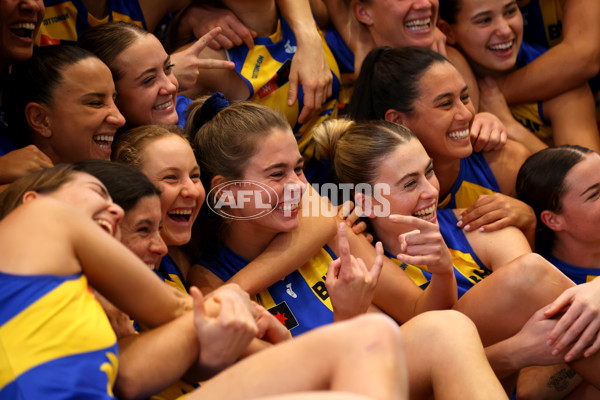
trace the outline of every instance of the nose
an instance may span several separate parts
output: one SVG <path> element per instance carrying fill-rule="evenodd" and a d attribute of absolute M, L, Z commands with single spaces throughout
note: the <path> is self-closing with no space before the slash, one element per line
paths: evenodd
<path fill-rule="evenodd" d="M 416 0 L 418 1 L 414 1 L 412 6 L 415 10 L 419 10 L 428 9 L 432 7 L 432 3 L 431 0 Z"/>
<path fill-rule="evenodd" d="M 122 115 L 114 102 L 113 103 L 110 110 L 108 115 L 107 116 L 106 120 L 108 123 L 117 127 L 120 127 L 124 126 L 126 121 L 123 115 Z"/>
<path fill-rule="evenodd" d="M 27 11 L 34 11 L 36 12 L 45 9 L 41 0 L 22 0 L 19 4 L 20 10 Z"/>
<path fill-rule="evenodd" d="M 459 100 L 458 103 L 459 103 L 457 112 L 456 113 L 454 117 L 456 121 L 461 122 L 470 121 L 473 119 L 474 115 L 474 109 L 473 111 L 471 107 L 469 107 L 471 103 L 470 102 L 466 104 Z"/>
<path fill-rule="evenodd" d="M 188 177 L 187 177 L 184 183 L 183 187 L 180 194 L 184 197 L 199 198 L 204 191 L 202 184 L 198 181 L 195 181 Z"/>
<path fill-rule="evenodd" d="M 156 233 L 153 237 L 150 243 L 149 250 L 153 253 L 158 254 L 162 257 L 167 254 L 168 250 L 167 246 L 162 238 L 159 233 Z"/>
<path fill-rule="evenodd" d="M 115 225 L 119 225 L 121 222 L 124 216 L 124 211 L 120 206 L 115 203 L 111 203 L 109 207 L 108 208 L 108 212 L 112 215 L 114 220 L 115 220 Z"/>
<path fill-rule="evenodd" d="M 497 36 L 502 38 L 511 36 L 512 30 L 508 21 L 503 17 L 502 17 L 498 19 L 498 22 L 495 28 L 495 33 Z"/>
<path fill-rule="evenodd" d="M 163 74 L 163 78 L 161 81 L 161 86 L 159 92 L 159 94 L 163 96 L 168 95 L 170 95 L 177 92 L 178 88 L 178 82 L 174 75 L 173 76 L 169 76 L 165 74 Z"/>
<path fill-rule="evenodd" d="M 425 182 L 423 186 L 423 190 L 421 193 L 421 197 L 427 199 L 437 198 L 439 195 L 439 184 L 437 180 L 437 176 L 436 178 L 435 175 L 430 179 L 424 178 Z"/>

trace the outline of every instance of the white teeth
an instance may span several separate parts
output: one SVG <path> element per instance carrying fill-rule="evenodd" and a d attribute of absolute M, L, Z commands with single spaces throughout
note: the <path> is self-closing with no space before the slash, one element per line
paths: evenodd
<path fill-rule="evenodd" d="M 167 214 L 184 215 L 190 215 L 192 214 L 192 210 L 176 210 L 172 211 L 168 211 L 170 212 Z"/>
<path fill-rule="evenodd" d="M 510 42 L 499 44 L 493 45 L 488 47 L 492 50 L 506 50 L 512 47 L 513 45 L 513 41 L 510 41 Z"/>
<path fill-rule="evenodd" d="M 297 209 L 299 205 L 299 203 L 294 203 L 296 204 L 284 204 L 283 206 L 277 207 L 277 210 L 284 211 L 291 211 Z"/>
<path fill-rule="evenodd" d="M 112 236 L 113 236 L 113 228 L 111 224 L 104 220 L 96 220 L 97 223 L 103 228 Z"/>
<path fill-rule="evenodd" d="M 413 215 L 419 218 L 427 220 L 431 219 L 436 210 L 436 206 L 435 204 L 423 210 L 416 211 Z"/>
<path fill-rule="evenodd" d="M 148 268 L 150 268 L 152 271 L 155 267 L 155 266 L 154 264 L 146 264 Z"/>
<path fill-rule="evenodd" d="M 465 138 L 469 136 L 469 130 L 468 128 L 460 131 L 456 131 L 449 133 L 448 132 L 448 136 L 454 139 L 461 139 Z"/>
<path fill-rule="evenodd" d="M 154 109 L 159 110 L 165 109 L 166 108 L 172 105 L 172 100 L 169 100 L 168 102 L 155 106 Z"/>
<path fill-rule="evenodd" d="M 35 24 L 31 23 L 17 23 L 10 25 L 9 29 L 23 29 L 34 30 L 35 28 Z"/>
<path fill-rule="evenodd" d="M 114 140 L 114 136 L 98 135 L 96 136 L 95 136 L 92 138 L 96 141 L 104 141 L 111 142 Z"/>
<path fill-rule="evenodd" d="M 431 22 L 431 18 L 427 18 L 425 19 L 415 20 L 405 23 L 404 25 L 411 30 L 418 30 L 427 29 L 429 26 Z"/>

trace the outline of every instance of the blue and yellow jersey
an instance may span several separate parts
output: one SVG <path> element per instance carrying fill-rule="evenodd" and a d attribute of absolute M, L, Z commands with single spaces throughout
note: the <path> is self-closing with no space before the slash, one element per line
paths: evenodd
<path fill-rule="evenodd" d="M 185 279 L 182 273 L 179 268 L 170 256 L 167 253 L 162 259 L 158 270 L 155 269 L 154 271 L 164 282 L 173 287 L 174 287 L 183 293 L 188 293 Z"/>
<path fill-rule="evenodd" d="M 459 299 L 464 293 L 491 273 L 492 271 L 485 266 L 477 256 L 465 236 L 463 231 L 456 226 L 457 220 L 453 210 L 437 210 L 437 216 L 441 234 L 452 256 L 455 276 L 457 283 L 458 295 Z M 418 266 L 406 264 L 401 262 L 393 255 L 386 251 L 386 255 L 394 262 L 401 267 L 416 284 L 425 290 L 431 279 L 432 274 L 428 271 L 426 266 Z"/>
<path fill-rule="evenodd" d="M 567 0 L 532 0 L 520 8 L 523 16 L 524 26 L 524 41 L 530 44 L 542 46 L 543 48 L 548 49 L 560 43 L 563 38 L 562 22 L 564 14 L 564 5 Z M 597 118 L 600 124 L 600 73 L 588 81 L 595 98 Z"/>
<path fill-rule="evenodd" d="M 296 51 L 296 39 L 291 29 L 284 19 L 280 17 L 278 23 L 276 32 L 268 37 L 258 37 L 254 39 L 255 44 L 253 49 L 249 49 L 246 45 L 239 45 L 227 51 L 228 59 L 235 63 L 235 70 L 238 74 L 247 84 L 250 95 L 248 100 L 264 105 L 281 112 L 285 115 L 296 137 L 300 151 L 307 162 L 316 156 L 314 143 L 312 139 L 312 129 L 324 120 L 337 117 L 338 109 L 338 99 L 340 91 L 340 73 L 335 59 L 324 38 L 322 40 L 324 51 L 333 76 L 332 94 L 322 106 L 320 112 L 304 124 L 299 124 L 297 120 L 302 110 L 304 94 L 300 85 L 298 92 L 298 100 L 290 108 L 287 104 L 289 85 L 289 76 L 291 61 Z"/>
<path fill-rule="evenodd" d="M 562 24 L 564 4 L 566 0 L 532 0 L 527 4 L 520 8 L 523 16 L 524 26 L 524 40 L 532 44 L 537 44 L 547 48 L 554 46 L 562 41 Z"/>
<path fill-rule="evenodd" d="M 587 268 L 575 266 L 567 263 L 563 261 L 548 253 L 543 255 L 545 259 L 555 266 L 576 284 L 581 284 L 589 282 L 596 278 L 598 276 L 600 276 L 600 268 Z"/>
<path fill-rule="evenodd" d="M 108 0 L 109 12 L 107 16 L 102 20 L 98 20 L 90 14 L 81 0 L 44 0 L 44 4 L 46 9 L 45 15 L 38 34 L 35 41 L 36 45 L 41 46 L 69 42 L 73 43 L 77 41 L 79 35 L 89 28 L 106 23 L 121 21 L 131 23 L 137 25 L 142 28 L 147 29 L 144 17 L 140 6 L 138 0 Z"/>
<path fill-rule="evenodd" d="M 60 398 L 113 399 L 112 388 L 118 372 L 118 349 L 115 335 L 101 306 L 89 291 L 86 276 L 79 274 L 66 276 L 44 275 L 17 275 L 0 273 L 0 399 L 55 399 Z"/>
<path fill-rule="evenodd" d="M 256 295 L 254 300 L 263 306 L 290 330 L 291 335 L 295 336 L 323 325 L 333 322 L 333 311 L 330 298 L 325 285 L 325 280 L 329 262 L 337 257 L 328 246 L 323 246 L 307 263 L 278 282 Z M 250 262 L 222 244 L 216 253 L 204 259 L 198 260 L 197 264 L 201 265 L 209 270 L 222 280 L 227 281 Z"/>
<path fill-rule="evenodd" d="M 537 136 L 549 146 L 553 145 L 553 132 L 550 122 L 544 117 L 543 102 L 528 103 L 513 105 L 510 106 L 511 113 L 517 121 L 521 123 L 524 127 Z M 517 57 L 517 65 L 520 67 L 528 64 L 544 53 L 547 50 L 538 45 L 532 45 L 523 41 Z"/>
<path fill-rule="evenodd" d="M 492 194 L 500 191 L 498 183 L 482 153 L 474 152 L 470 156 L 460 160 L 460 169 L 459 174 L 448 196 L 439 202 L 438 208 L 446 208 L 450 209 L 461 208 L 467 208 L 473 204 L 482 194 Z"/>

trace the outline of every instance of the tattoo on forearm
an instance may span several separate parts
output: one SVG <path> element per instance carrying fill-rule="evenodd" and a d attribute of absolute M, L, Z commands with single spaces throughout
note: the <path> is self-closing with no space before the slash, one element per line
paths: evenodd
<path fill-rule="evenodd" d="M 557 392 L 561 392 L 567 389 L 572 379 L 576 376 L 576 372 L 569 368 L 564 368 L 559 371 L 551 376 L 547 383 L 547 387 L 553 389 Z"/>

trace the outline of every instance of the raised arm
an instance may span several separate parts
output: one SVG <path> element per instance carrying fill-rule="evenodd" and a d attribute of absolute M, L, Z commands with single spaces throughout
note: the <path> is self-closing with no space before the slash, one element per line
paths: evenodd
<path fill-rule="evenodd" d="M 499 85 L 509 104 L 532 102 L 549 99 L 569 90 L 585 84 L 587 80 L 596 75 L 600 69 L 600 23 L 600 2 L 593 0 L 567 0 L 564 5 L 562 25 L 563 33 L 563 40 L 528 65 L 513 72 L 500 80 Z"/>

